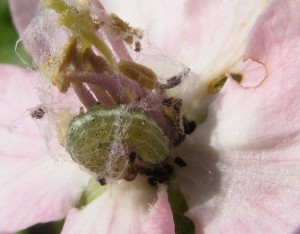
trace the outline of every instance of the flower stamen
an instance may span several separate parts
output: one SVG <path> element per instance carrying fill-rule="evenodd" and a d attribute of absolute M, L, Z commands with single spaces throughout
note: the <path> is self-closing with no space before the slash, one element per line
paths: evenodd
<path fill-rule="evenodd" d="M 229 76 L 224 74 L 214 79 L 209 83 L 208 88 L 208 92 L 211 93 L 217 93 L 222 89 L 226 82 Z M 241 83 L 243 78 L 241 74 L 235 73 L 231 73 L 228 75 L 236 81 L 236 82 Z"/>

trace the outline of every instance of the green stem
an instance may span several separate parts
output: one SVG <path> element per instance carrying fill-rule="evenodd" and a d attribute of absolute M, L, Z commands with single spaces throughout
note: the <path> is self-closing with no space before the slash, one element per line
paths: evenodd
<path fill-rule="evenodd" d="M 167 194 L 168 192 L 168 199 L 172 210 L 175 227 L 175 233 L 178 234 L 195 234 L 195 227 L 193 222 L 183 214 L 188 211 L 188 207 L 184 197 L 180 190 L 179 191 L 178 185 L 175 180 L 170 180 L 168 183 Z"/>

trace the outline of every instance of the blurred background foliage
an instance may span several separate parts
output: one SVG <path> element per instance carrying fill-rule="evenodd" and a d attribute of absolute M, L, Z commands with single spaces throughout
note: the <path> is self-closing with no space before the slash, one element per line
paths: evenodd
<path fill-rule="evenodd" d="M 20 59 L 17 55 L 15 51 L 15 44 L 19 37 L 13 25 L 9 9 L 8 0 L 0 0 L 0 28 L 1 32 L 0 39 L 0 63 L 14 64 L 25 67 L 24 66 Z M 43 224 L 38 224 L 23 231 L 16 233 L 19 234 L 55 234 L 60 233 L 63 225 L 63 221 L 58 222 L 54 222 Z M 28 56 L 21 45 L 20 45 L 17 50 L 21 57 L 26 60 L 30 60 Z M 27 0 L 22 0 L 25 1 Z"/>
<path fill-rule="evenodd" d="M 0 0 L 0 27 L 1 31 L 0 40 L 0 63 L 5 63 L 16 64 L 21 66 L 25 66 L 23 64 L 15 52 L 15 45 L 18 38 L 19 37 L 13 25 L 10 14 L 9 9 L 8 0 Z M 24 50 L 22 46 L 18 46 L 18 50 L 17 50 L 20 55 L 23 58 L 28 61 L 29 57 Z"/>

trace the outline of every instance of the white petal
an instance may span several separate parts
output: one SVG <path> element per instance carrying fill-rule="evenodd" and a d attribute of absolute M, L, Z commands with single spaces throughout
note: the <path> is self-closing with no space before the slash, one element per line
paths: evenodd
<path fill-rule="evenodd" d="M 135 233 L 140 233 L 142 224 L 148 213 L 148 210 L 151 204 L 155 201 L 156 193 L 155 189 L 148 185 L 144 178 L 136 179 L 132 182 L 115 182 L 119 184 L 112 184 L 105 193 L 81 210 L 75 209 L 71 210 L 67 217 L 62 233 L 65 234 L 71 234 L 91 233 L 95 234 L 106 233 L 126 233 L 130 234 Z"/>

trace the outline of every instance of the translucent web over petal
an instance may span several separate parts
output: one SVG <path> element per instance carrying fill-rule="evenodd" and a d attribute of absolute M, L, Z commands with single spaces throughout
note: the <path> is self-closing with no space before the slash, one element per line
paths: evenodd
<path fill-rule="evenodd" d="M 34 74 L 13 66 L 1 65 L 0 68 L 1 89 L 0 97 L 1 119 L 0 132 L 0 198 L 0 233 L 15 232 L 37 223 L 61 219 L 65 216 L 69 209 L 79 200 L 81 192 L 86 182 L 87 176 L 76 167 L 70 165 L 66 162 L 56 162 L 49 157 L 42 138 L 35 123 L 36 120 L 32 119 L 30 115 L 30 110 L 38 104 L 35 92 L 30 83 L 30 79 Z"/>

